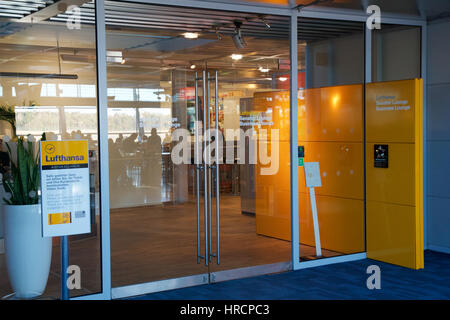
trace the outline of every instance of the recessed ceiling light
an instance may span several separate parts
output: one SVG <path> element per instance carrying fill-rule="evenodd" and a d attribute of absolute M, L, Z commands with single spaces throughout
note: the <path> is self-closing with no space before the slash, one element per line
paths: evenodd
<path fill-rule="evenodd" d="M 187 39 L 197 39 L 198 37 L 198 33 L 192 32 L 187 32 L 182 35 Z"/>
<path fill-rule="evenodd" d="M 283 82 L 287 80 L 289 78 L 283 77 L 279 77 L 279 80 Z"/>
<path fill-rule="evenodd" d="M 241 54 L 232 54 L 231 57 L 233 60 L 241 60 L 243 57 L 243 55 Z"/>
<path fill-rule="evenodd" d="M 264 73 L 269 72 L 269 69 L 267 68 L 259 67 L 259 71 Z"/>
<path fill-rule="evenodd" d="M 194 65 L 193 63 L 190 67 L 190 69 L 195 69 L 196 67 L 195 63 Z"/>

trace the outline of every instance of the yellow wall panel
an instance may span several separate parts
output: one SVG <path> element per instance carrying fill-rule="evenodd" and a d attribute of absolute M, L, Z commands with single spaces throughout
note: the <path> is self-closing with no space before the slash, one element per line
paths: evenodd
<path fill-rule="evenodd" d="M 416 126 L 415 135 L 415 159 L 416 163 L 415 168 L 415 181 L 416 187 L 415 191 L 416 201 L 415 213 L 416 221 L 416 246 L 417 250 L 416 255 L 416 268 L 424 268 L 424 259 L 423 216 L 423 157 L 423 107 L 422 103 L 423 99 L 423 79 L 415 80 L 415 97 L 416 101 L 415 116 L 415 128 Z"/>
<path fill-rule="evenodd" d="M 377 141 L 414 143 L 415 139 L 415 128 L 414 117 L 416 101 L 415 90 L 415 80 L 405 80 L 401 81 L 397 81 L 373 83 L 367 84 L 366 97 L 366 133 L 368 142 L 379 142 Z"/>
<path fill-rule="evenodd" d="M 323 248 L 344 253 L 364 252 L 364 165 L 366 166 L 367 210 L 367 253 L 370 258 L 414 268 L 423 268 L 422 173 L 422 83 L 419 79 L 369 84 L 366 88 L 366 164 L 363 160 L 362 85 L 332 87 L 302 90 L 299 96 L 299 145 L 305 146 L 305 162 L 319 162 L 322 175 L 322 187 L 316 189 L 320 233 Z M 256 217 L 258 234 L 290 240 L 290 201 L 289 92 L 267 92 L 255 94 L 255 110 L 266 116 L 271 113 L 273 125 L 261 127 L 280 130 L 279 148 L 280 164 L 277 174 L 266 176 L 259 174 L 260 165 L 256 165 Z M 314 245 L 314 239 L 309 194 L 305 187 L 303 167 L 299 167 L 300 243 Z M 389 168 L 374 168 L 374 144 L 389 144 Z M 273 147 L 269 142 L 268 149 L 272 152 Z"/>
<path fill-rule="evenodd" d="M 367 194 L 367 257 L 374 259 L 416 269 L 423 268 L 423 198 L 422 121 L 422 81 L 419 79 L 407 80 L 368 84 L 366 88 L 366 123 L 367 141 L 366 168 L 367 178 L 366 182 Z M 374 144 L 388 144 L 388 168 L 374 168 Z"/>
<path fill-rule="evenodd" d="M 363 85 L 352 85 L 306 89 L 301 92 L 299 102 L 299 141 L 348 141 L 358 142 L 362 141 L 363 133 Z"/>
<path fill-rule="evenodd" d="M 415 208 L 412 206 L 405 206 L 387 203 L 368 201 L 366 217 L 367 221 L 367 252 L 369 258 L 416 269 L 415 231 Z"/>
<path fill-rule="evenodd" d="M 346 254 L 360 252 L 364 252 L 364 201 L 334 197 L 316 195 L 316 200 L 318 212 L 319 227 L 321 239 L 322 248 Z M 309 193 L 299 193 L 299 216 L 300 226 L 299 230 L 300 238 L 300 243 L 315 246 L 311 206 L 310 204 Z"/>
<path fill-rule="evenodd" d="M 363 144 L 359 143 L 327 142 L 304 142 L 305 150 L 305 162 L 319 162 L 322 178 L 322 187 L 315 189 L 316 194 L 323 195 L 352 198 L 357 199 L 364 199 L 364 183 Z M 299 170 L 299 191 L 304 192 L 309 192 L 305 185 L 304 171 L 302 167 Z"/>
<path fill-rule="evenodd" d="M 389 168 L 374 168 L 374 143 L 368 143 L 366 148 L 367 182 L 366 190 L 367 194 L 367 200 L 394 203 L 404 205 L 415 205 L 415 186 L 414 181 L 415 177 L 414 144 L 404 143 L 389 143 L 381 141 L 376 144 L 388 144 L 388 150 Z"/>
<path fill-rule="evenodd" d="M 324 248 L 345 253 L 364 252 L 364 187 L 363 183 L 364 171 L 362 135 L 363 122 L 362 85 L 352 85 L 315 89 L 308 89 L 301 92 L 299 99 L 299 145 L 305 145 L 305 161 L 318 161 L 325 176 L 322 177 L 323 188 L 316 188 L 317 199 L 319 211 L 319 223 L 325 226 L 321 234 Z M 256 165 L 256 218 L 258 234 L 289 240 L 291 236 L 290 223 L 290 189 L 289 96 L 289 92 L 267 92 L 254 94 L 254 110 L 266 114 L 271 110 L 273 123 L 268 129 L 280 129 L 280 166 L 278 174 L 267 176 L 259 174 L 260 165 Z M 308 227 L 311 221 L 310 202 L 300 192 L 300 206 L 305 213 L 301 218 L 301 241 L 311 239 L 308 235 L 313 230 Z M 300 190 L 306 192 L 303 167 L 299 169 Z M 320 197 L 325 194 L 329 197 Z M 269 143 L 268 149 L 272 151 Z"/>

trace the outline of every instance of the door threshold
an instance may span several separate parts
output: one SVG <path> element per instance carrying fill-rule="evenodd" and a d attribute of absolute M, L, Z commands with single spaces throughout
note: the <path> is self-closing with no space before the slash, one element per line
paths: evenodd
<path fill-rule="evenodd" d="M 138 284 L 116 287 L 111 289 L 111 299 L 119 299 L 128 297 L 137 296 L 158 292 L 189 287 L 204 284 L 208 284 L 209 280 L 208 273 L 203 274 L 169 279 L 150 282 Z"/>
<path fill-rule="evenodd" d="M 283 262 L 271 264 L 256 266 L 240 268 L 215 272 L 211 272 L 211 283 L 213 283 L 244 278 L 252 277 L 257 276 L 284 272 L 292 270 L 292 264 L 289 260 L 289 262 Z"/>

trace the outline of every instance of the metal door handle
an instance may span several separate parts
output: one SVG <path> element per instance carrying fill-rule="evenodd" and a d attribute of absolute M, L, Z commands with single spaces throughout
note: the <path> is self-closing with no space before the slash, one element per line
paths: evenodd
<path fill-rule="evenodd" d="M 219 186 L 220 188 L 219 181 L 219 140 L 217 136 L 219 131 L 218 120 L 218 101 L 219 97 L 218 90 L 218 72 L 216 69 L 215 74 L 215 120 L 216 138 L 215 137 L 216 148 L 215 166 L 216 172 L 216 235 L 217 239 L 216 240 L 216 262 L 219 266 L 220 262 L 220 218 L 219 195 Z"/>
<path fill-rule="evenodd" d="M 211 186 L 212 188 L 211 164 L 210 151 L 206 153 L 207 157 L 207 161 L 208 186 L 208 199 L 209 203 L 208 208 L 208 217 L 209 241 L 209 261 L 211 262 L 213 257 L 215 256 L 212 250 L 212 220 L 211 216 L 212 212 L 211 211 L 212 203 L 211 198 L 212 200 L 211 192 L 212 194 Z M 206 122 L 208 123 L 207 129 L 208 135 L 205 134 L 205 138 L 210 144 L 211 140 L 210 131 L 209 131 L 211 123 L 210 114 L 210 76 L 208 71 L 207 76 L 207 118 Z M 206 146 L 205 149 L 206 152 Z"/>
<path fill-rule="evenodd" d="M 207 171 L 208 165 L 206 161 L 204 163 L 204 211 L 205 237 L 205 265 L 208 266 L 209 264 L 209 248 L 208 244 L 209 240 L 208 233 L 208 192 L 208 180 Z M 207 113 L 209 113 L 207 101 L 207 90 L 206 86 L 207 82 L 206 77 L 206 72 L 204 69 L 203 74 L 203 124 L 203 140 L 204 146 L 203 150 L 206 150 L 206 144 L 207 140 L 205 136 L 207 131 L 207 120 L 209 117 Z"/>
<path fill-rule="evenodd" d="M 215 72 L 215 78 L 209 78 L 209 72 L 203 71 L 203 76 L 201 79 L 195 72 L 195 118 L 196 122 L 195 129 L 195 140 L 196 148 L 195 157 L 197 161 L 196 166 L 196 185 L 197 207 L 197 264 L 201 259 L 205 259 L 205 266 L 208 266 L 213 257 L 216 257 L 217 264 L 220 264 L 220 229 L 219 190 L 219 163 L 218 159 L 219 145 L 219 140 L 216 136 L 215 142 L 216 146 L 216 160 L 214 165 L 211 164 L 211 159 L 210 154 L 207 150 L 207 143 L 211 142 L 209 131 L 210 127 L 210 102 L 209 104 L 210 93 L 209 80 L 215 80 L 215 127 L 217 136 L 219 130 L 218 123 L 218 71 Z M 212 177 L 211 170 L 215 168 L 216 174 L 216 228 L 217 244 L 216 253 L 212 253 L 212 226 L 211 211 Z M 204 209 L 205 251 L 204 255 L 201 255 L 200 236 L 200 171 L 203 170 L 204 186 L 203 185 L 204 197 Z M 198 80 L 202 80 L 203 100 L 203 124 L 202 128 L 203 138 L 203 150 L 199 158 L 197 153 L 200 147 L 199 136 L 199 115 L 198 92 Z M 203 165 L 200 165 L 201 159 L 203 159 Z M 206 155 L 206 157 L 203 157 L 203 151 Z"/>
<path fill-rule="evenodd" d="M 200 264 L 200 260 L 205 258 L 201 255 L 200 244 L 200 185 L 199 187 L 200 181 L 200 171 L 201 167 L 199 163 L 195 163 L 196 169 L 196 199 L 197 207 L 196 205 L 197 211 L 197 263 Z M 199 143 L 198 124 L 199 120 L 198 99 L 198 82 L 197 71 L 195 74 L 195 121 L 194 126 L 195 142 L 196 146 L 195 151 L 198 152 Z M 197 156 L 195 153 L 194 160 Z"/>

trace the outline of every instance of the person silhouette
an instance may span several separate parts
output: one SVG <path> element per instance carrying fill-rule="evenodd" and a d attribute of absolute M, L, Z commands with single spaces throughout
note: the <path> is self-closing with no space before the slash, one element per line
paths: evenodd
<path fill-rule="evenodd" d="M 155 188 L 159 190 L 161 186 L 162 168 L 162 142 L 161 137 L 157 133 L 157 128 L 151 128 L 151 134 L 148 138 L 145 144 L 145 155 L 147 159 L 147 164 L 145 167 L 145 180 L 148 185 Z"/>

